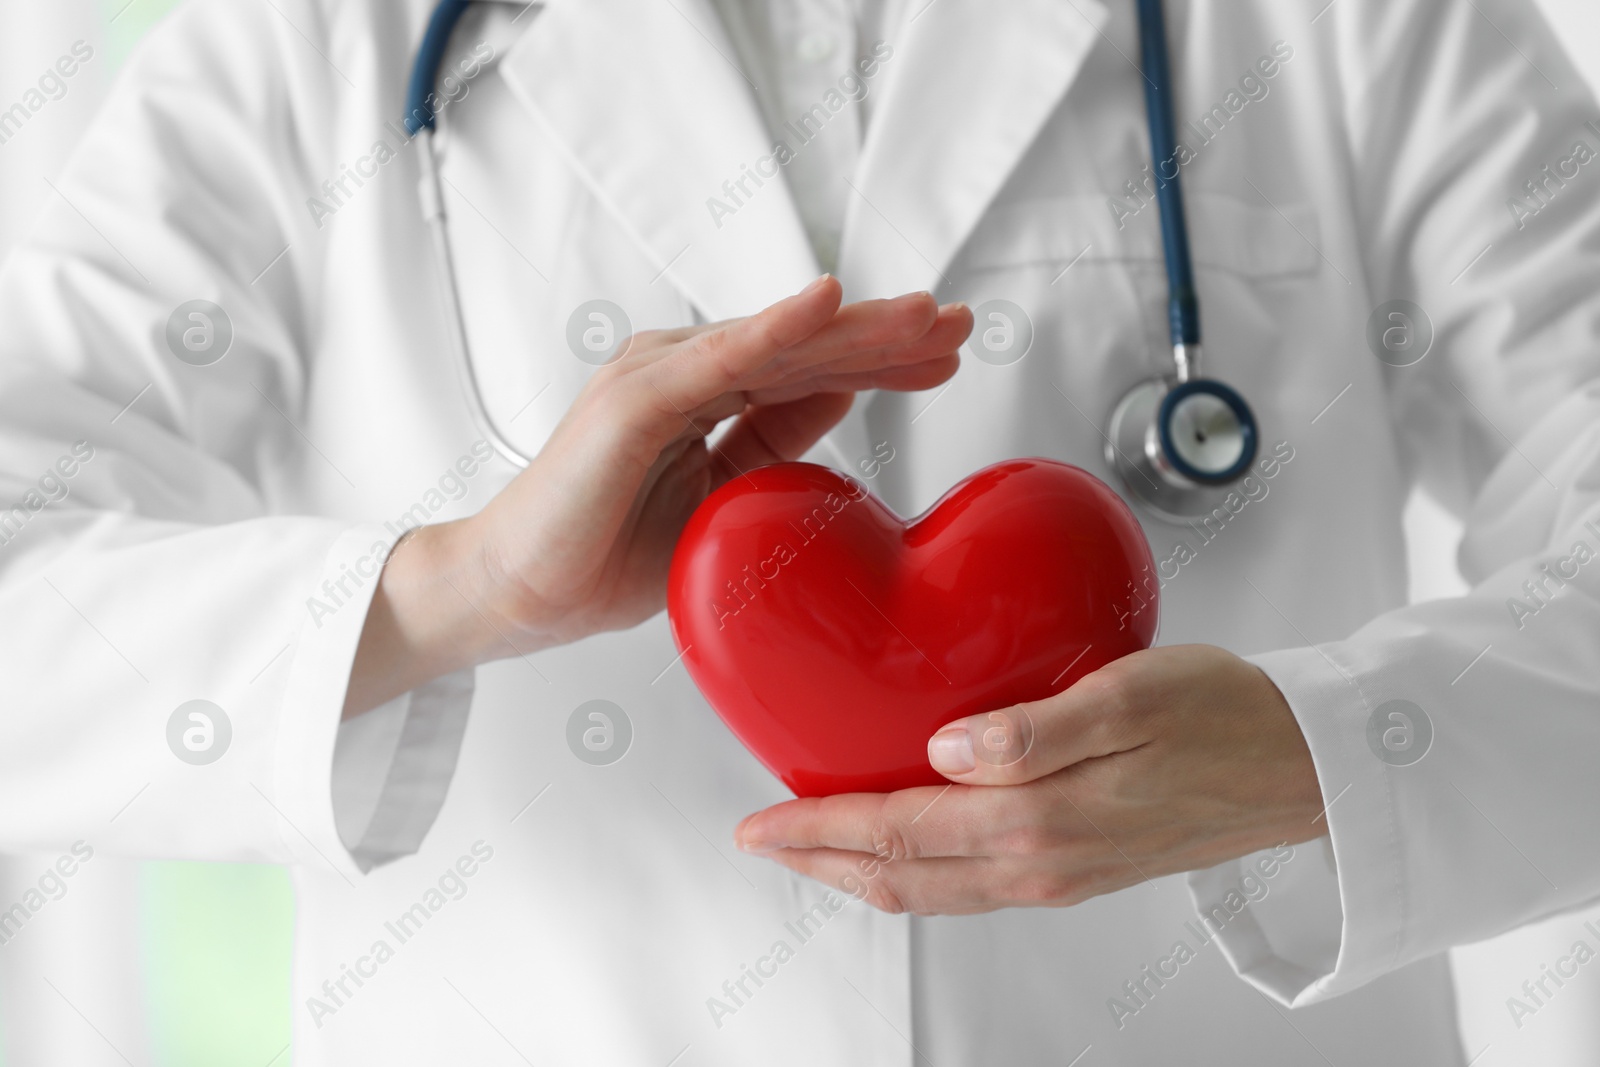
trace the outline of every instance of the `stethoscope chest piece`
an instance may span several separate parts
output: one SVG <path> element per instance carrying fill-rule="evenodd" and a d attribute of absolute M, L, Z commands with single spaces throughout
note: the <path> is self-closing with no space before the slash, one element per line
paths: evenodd
<path fill-rule="evenodd" d="M 1258 437 L 1254 416 L 1240 394 L 1218 380 L 1195 378 L 1180 382 L 1166 376 L 1140 381 L 1114 408 L 1107 431 L 1106 458 L 1125 491 L 1159 519 L 1181 524 L 1210 513 L 1222 506 L 1231 485 L 1247 472 L 1257 455 Z"/>

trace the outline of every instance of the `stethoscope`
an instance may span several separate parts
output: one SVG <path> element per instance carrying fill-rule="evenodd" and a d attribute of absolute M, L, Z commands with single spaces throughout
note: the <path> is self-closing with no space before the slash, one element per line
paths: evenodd
<path fill-rule="evenodd" d="M 1200 318 L 1178 167 L 1166 178 L 1165 166 L 1176 159 L 1176 141 L 1162 0 L 1137 0 L 1145 94 L 1166 273 L 1173 371 L 1138 382 L 1114 407 L 1105 434 L 1105 456 L 1127 493 L 1157 517 L 1180 524 L 1211 513 L 1227 499 L 1228 487 L 1245 475 L 1257 456 L 1258 435 L 1255 417 L 1242 395 L 1221 381 L 1201 377 Z"/>
<path fill-rule="evenodd" d="M 1168 53 L 1161 0 L 1136 0 L 1149 131 L 1157 181 L 1157 198 L 1168 287 L 1173 371 L 1138 382 L 1114 407 L 1106 432 L 1105 456 L 1127 493 L 1158 518 L 1180 523 L 1212 512 L 1226 497 L 1227 487 L 1243 477 L 1255 460 L 1258 444 L 1255 417 L 1240 394 L 1224 383 L 1200 376 L 1200 320 L 1179 176 L 1164 177 L 1162 161 L 1174 160 L 1176 148 Z M 429 102 L 450 36 L 472 0 L 443 0 L 433 11 L 411 73 L 407 91 L 405 123 L 408 133 L 422 141 L 421 209 L 431 231 L 463 396 L 475 425 L 498 454 L 521 469 L 531 461 L 504 436 L 488 412 L 473 365 L 453 260 L 435 146 L 436 114 Z"/>

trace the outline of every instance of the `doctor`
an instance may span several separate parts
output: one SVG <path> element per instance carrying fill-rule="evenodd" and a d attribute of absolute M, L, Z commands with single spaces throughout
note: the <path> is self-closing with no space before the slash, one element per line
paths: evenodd
<path fill-rule="evenodd" d="M 800 454 L 847 468 L 908 515 L 978 466 L 1016 455 L 1051 455 L 1102 474 L 1104 416 L 1132 384 L 1167 367 L 1164 285 L 1131 2 L 753 3 L 707 0 L 475 5 L 445 55 L 439 137 L 463 308 L 489 413 L 535 461 L 524 473 L 498 461 L 461 404 L 417 191 L 419 148 L 395 133 L 404 83 L 431 6 L 423 0 L 203 0 L 179 10 L 141 52 L 0 285 L 0 500 L 15 500 L 0 548 L 1 842 L 7 849 L 287 863 L 295 871 L 295 1063 L 885 1064 L 1462 1062 L 1442 950 L 1600 896 L 1593 824 L 1600 569 L 1600 179 L 1574 146 L 1596 147 L 1595 108 L 1541 22 L 1498 0 L 1170 3 L 1168 18 L 1209 371 L 1248 392 L 1261 425 L 1262 457 L 1221 509 L 1191 526 L 1144 516 L 1161 573 L 1164 643 L 1027 710 L 1036 735 L 1021 761 L 979 762 L 959 727 L 929 744 L 952 789 L 797 803 L 727 734 L 677 664 L 659 605 L 672 532 L 708 487 L 752 464 Z M 1418 479 L 1467 515 L 1468 597 L 1406 609 L 1400 508 Z M 588 327 L 638 334 L 597 370 Z M 1385 341 L 1401 299 L 1408 334 Z"/>

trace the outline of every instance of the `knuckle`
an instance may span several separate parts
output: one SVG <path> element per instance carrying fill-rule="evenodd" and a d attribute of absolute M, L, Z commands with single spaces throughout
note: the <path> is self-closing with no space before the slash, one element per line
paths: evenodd
<path fill-rule="evenodd" d="M 670 343 L 680 335 L 679 331 L 656 328 L 637 331 L 627 342 L 628 347 L 638 346 L 641 350 L 657 348 Z"/>
<path fill-rule="evenodd" d="M 890 915 L 898 915 L 907 913 L 907 905 L 900 892 L 883 880 L 872 887 L 866 898 L 867 902 L 876 909 Z"/>
<path fill-rule="evenodd" d="M 1108 832 L 1126 831 L 1131 826 L 1127 822 L 1129 806 L 1156 803 L 1163 799 L 1164 787 L 1153 785 L 1150 775 L 1127 761 L 1107 761 L 1105 765 L 1089 769 L 1096 772 L 1086 776 L 1091 792 L 1091 799 L 1109 819 Z"/>
<path fill-rule="evenodd" d="M 1128 711 L 1131 703 L 1128 681 L 1123 673 L 1113 664 L 1094 673 L 1084 680 L 1090 695 L 1102 711 L 1111 716 L 1120 716 Z"/>
<path fill-rule="evenodd" d="M 1057 870 L 1033 871 L 1020 877 L 1014 882 L 1012 894 L 1018 901 L 1030 905 L 1047 905 L 1072 901 L 1079 889 L 1078 880 L 1071 875 Z"/>
<path fill-rule="evenodd" d="M 659 331 L 645 331 L 624 337 L 618 344 L 614 356 L 596 371 L 610 371 L 620 374 L 635 370 L 652 362 L 665 343 L 659 336 Z"/>
<path fill-rule="evenodd" d="M 1138 734 L 1147 722 L 1147 710 L 1144 702 L 1138 698 L 1131 674 L 1112 665 L 1085 679 L 1102 728 L 1114 738 L 1119 739 Z"/>
<path fill-rule="evenodd" d="M 979 770 L 1003 780 L 1015 780 L 1028 778 L 1027 765 L 1031 756 L 1036 734 L 1033 718 L 1027 708 L 1020 706 L 990 712 L 978 720 L 974 720 L 975 748 Z"/>
<path fill-rule="evenodd" d="M 715 329 L 699 335 L 680 350 L 682 358 L 694 363 L 701 363 L 715 370 L 720 381 L 725 387 L 732 384 L 739 377 L 734 357 L 734 346 L 727 329 Z"/>
<path fill-rule="evenodd" d="M 1037 821 L 1031 821 L 1003 833 L 1000 844 L 1007 854 L 1028 858 L 1038 858 L 1054 852 L 1061 844 L 1060 834 L 1053 827 Z"/>
<path fill-rule="evenodd" d="M 691 351 L 703 358 L 715 360 L 724 357 L 729 350 L 729 335 L 726 328 L 714 328 L 695 336 L 686 347 Z"/>
<path fill-rule="evenodd" d="M 1100 760 L 1061 772 L 1052 780 L 1056 788 L 1051 791 L 1055 802 L 1048 817 L 1055 830 L 1055 851 L 1057 855 L 1080 854 L 1085 847 L 1093 853 L 1130 832 L 1130 807 L 1136 804 L 1145 805 L 1147 812 L 1153 800 L 1139 784 L 1142 775 L 1113 760 Z M 1137 817 L 1157 818 L 1152 814 L 1141 814 Z"/>
<path fill-rule="evenodd" d="M 1067 776 L 1059 772 L 1040 779 L 1017 791 L 1015 802 L 1017 816 L 1022 820 L 1037 827 L 1046 827 L 1059 838 L 1060 832 L 1059 825 L 1064 815 L 1070 814 L 1062 810 L 1072 804 L 1071 797 L 1063 788 L 1062 778 Z"/>
<path fill-rule="evenodd" d="M 870 828 L 870 841 L 876 858 L 885 863 L 900 860 L 918 858 L 915 839 L 898 822 L 881 813 L 873 819 Z"/>
<path fill-rule="evenodd" d="M 1122 794 L 1124 768 L 1116 761 L 1106 760 L 1075 768 L 1058 783 L 1075 810 L 1071 814 L 1081 819 L 1116 809 Z"/>

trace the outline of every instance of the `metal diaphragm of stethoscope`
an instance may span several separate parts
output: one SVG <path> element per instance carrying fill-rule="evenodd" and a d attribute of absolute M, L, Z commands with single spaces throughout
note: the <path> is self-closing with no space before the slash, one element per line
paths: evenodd
<path fill-rule="evenodd" d="M 1241 395 L 1224 383 L 1200 376 L 1200 322 L 1179 176 L 1161 173 L 1177 151 L 1162 0 L 1136 0 L 1150 140 L 1157 176 L 1157 197 L 1168 285 L 1173 371 L 1138 383 L 1115 405 L 1106 434 L 1106 458 L 1127 493 L 1155 517 L 1178 523 L 1211 513 L 1226 497 L 1227 487 L 1242 478 L 1255 460 L 1258 444 L 1255 417 Z M 433 11 L 408 82 L 405 124 L 409 133 L 423 142 L 420 196 L 423 215 L 430 225 L 464 398 L 475 424 L 498 453 L 520 469 L 530 460 L 507 440 L 487 411 L 473 365 L 454 267 L 434 143 L 436 117 L 430 100 L 451 33 L 472 0 L 444 0 Z M 998 7 L 992 17 L 1005 17 Z"/>

